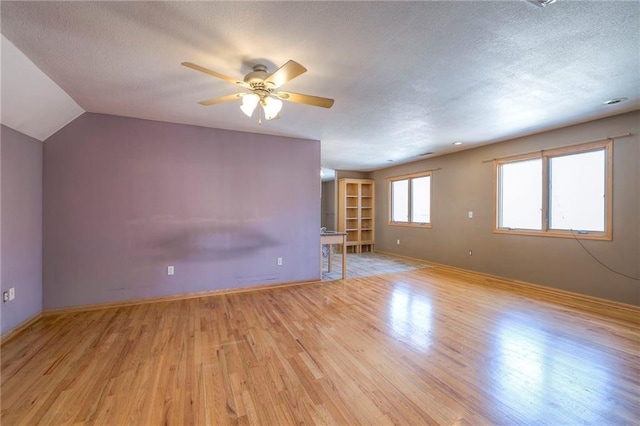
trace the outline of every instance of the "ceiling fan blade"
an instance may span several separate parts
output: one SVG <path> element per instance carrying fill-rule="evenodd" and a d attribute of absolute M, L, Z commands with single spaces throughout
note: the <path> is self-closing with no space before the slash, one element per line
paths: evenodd
<path fill-rule="evenodd" d="M 329 98 L 325 98 L 316 96 L 301 94 L 290 92 L 282 92 L 282 91 L 275 94 L 280 99 L 299 103 L 326 108 L 330 108 L 334 105 L 334 100 Z"/>
<path fill-rule="evenodd" d="M 265 80 L 265 84 L 269 83 L 273 85 L 274 88 L 277 88 L 307 71 L 305 67 L 296 62 L 292 60 L 290 60 L 282 66 L 277 70 L 270 75 Z"/>
<path fill-rule="evenodd" d="M 206 106 L 217 104 L 221 103 L 235 100 L 240 98 L 245 94 L 241 93 L 236 93 L 238 94 L 234 94 L 216 98 L 211 99 L 198 102 L 200 104 Z"/>
<path fill-rule="evenodd" d="M 190 62 L 183 62 L 182 65 L 189 68 L 199 71 L 220 79 L 224 80 L 233 84 L 241 86 L 246 88 L 250 88 L 250 85 L 240 80 L 221 74 L 198 65 Z"/>

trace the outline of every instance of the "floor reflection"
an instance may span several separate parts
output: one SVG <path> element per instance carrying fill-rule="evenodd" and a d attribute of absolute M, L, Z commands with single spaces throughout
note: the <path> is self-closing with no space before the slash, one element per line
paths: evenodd
<path fill-rule="evenodd" d="M 387 319 L 388 323 L 395 338 L 412 346 L 421 351 L 426 352 L 432 341 L 432 310 L 431 301 L 427 296 L 412 292 L 406 288 L 401 286 L 396 286 L 393 291 L 389 304 Z"/>
<path fill-rule="evenodd" d="M 496 402 L 518 413 L 518 417 L 525 423 L 545 423 L 549 421 L 550 408 L 559 414 L 573 413 L 572 418 L 556 418 L 557 424 L 576 423 L 599 423 L 607 419 L 607 413 L 614 409 L 612 386 L 607 370 L 610 360 L 604 359 L 602 354 L 592 348 L 590 343 L 577 336 L 551 336 L 545 332 L 542 326 L 536 325 L 534 318 L 506 318 L 499 326 L 497 337 L 498 363 L 493 371 L 496 385 Z M 577 406 L 590 408 L 577 413 L 572 409 Z"/>

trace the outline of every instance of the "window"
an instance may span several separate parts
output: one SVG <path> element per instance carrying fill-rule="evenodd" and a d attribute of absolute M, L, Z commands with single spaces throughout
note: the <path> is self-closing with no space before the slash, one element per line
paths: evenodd
<path fill-rule="evenodd" d="M 507 158 L 495 161 L 496 193 L 495 202 L 496 209 L 494 232 L 561 237 L 574 237 L 592 239 L 611 239 L 612 147 L 611 140 Z"/>
<path fill-rule="evenodd" d="M 430 200 L 431 172 L 426 172 L 418 174 L 393 178 L 390 179 L 390 224 L 397 225 L 431 227 L 430 212 Z"/>
<path fill-rule="evenodd" d="M 500 170 L 501 182 L 500 213 L 500 227 L 518 229 L 541 229 L 542 225 L 542 187 L 541 183 L 542 171 L 542 159 L 533 159 L 502 164 Z"/>

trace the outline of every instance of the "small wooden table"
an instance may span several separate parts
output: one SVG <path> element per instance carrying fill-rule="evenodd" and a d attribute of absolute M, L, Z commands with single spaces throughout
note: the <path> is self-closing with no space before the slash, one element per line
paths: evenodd
<path fill-rule="evenodd" d="M 337 244 L 342 245 L 342 279 L 346 278 L 347 271 L 346 252 L 346 233 L 331 232 L 329 233 L 321 233 L 320 260 L 320 276 L 322 280 L 323 263 L 322 248 L 323 245 L 329 245 L 328 256 L 328 272 L 331 272 L 332 268 L 332 245 Z"/>

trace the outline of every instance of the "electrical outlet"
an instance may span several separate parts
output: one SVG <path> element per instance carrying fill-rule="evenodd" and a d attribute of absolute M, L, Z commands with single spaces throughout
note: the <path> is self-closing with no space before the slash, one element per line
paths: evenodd
<path fill-rule="evenodd" d="M 9 301 L 11 301 L 15 299 L 15 287 L 13 287 L 9 289 Z"/>
<path fill-rule="evenodd" d="M 278 266 L 282 266 L 283 264 L 283 259 L 282 257 L 278 257 L 277 260 L 277 264 Z"/>
<path fill-rule="evenodd" d="M 167 275 L 174 275 L 175 271 L 175 270 L 174 266 L 168 266 L 167 269 Z"/>
<path fill-rule="evenodd" d="M 468 214 L 468 218 L 471 219 L 473 218 L 473 211 L 469 211 Z"/>
<path fill-rule="evenodd" d="M 2 299 L 4 303 L 8 302 L 9 300 L 9 293 L 6 291 L 5 290 L 2 294 Z"/>
<path fill-rule="evenodd" d="M 473 255 L 473 253 L 471 249 L 468 250 L 468 255 L 471 256 Z"/>
<path fill-rule="evenodd" d="M 400 245 L 400 239 L 397 239 L 397 240 L 396 244 L 399 245 Z"/>

